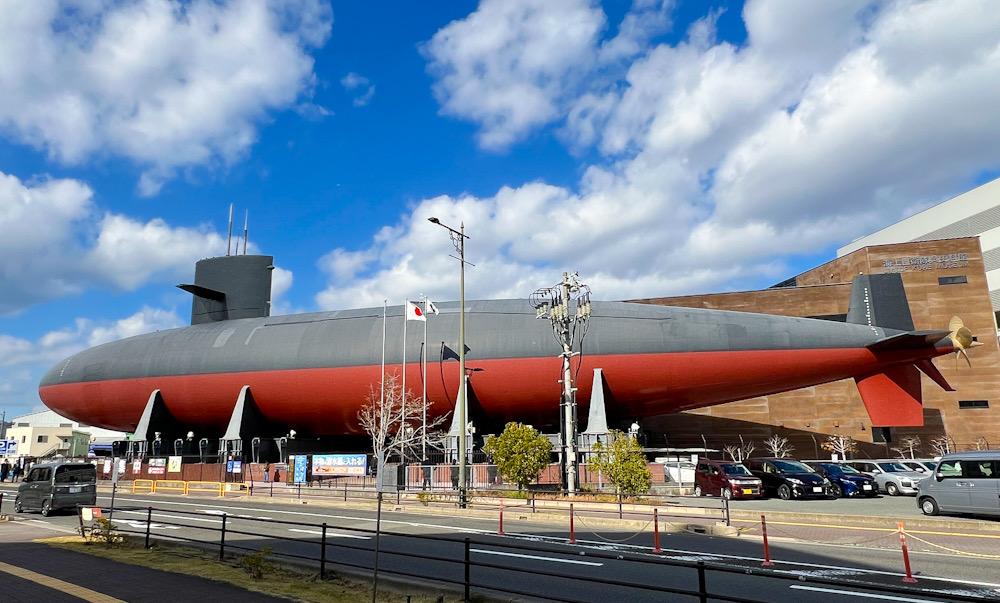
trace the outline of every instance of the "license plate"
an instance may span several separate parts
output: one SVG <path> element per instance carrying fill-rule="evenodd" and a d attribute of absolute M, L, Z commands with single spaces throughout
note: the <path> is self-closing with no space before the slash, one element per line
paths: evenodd
<path fill-rule="evenodd" d="M 78 493 L 82 492 L 82 487 L 76 486 L 69 488 L 69 492 L 72 493 Z"/>
<path fill-rule="evenodd" d="M 818 493 L 823 492 L 823 488 L 818 486 L 814 487 L 812 489 L 814 493 Z"/>
<path fill-rule="evenodd" d="M 864 484 L 863 486 L 863 490 L 872 490 L 872 486 L 869 484 Z"/>
<path fill-rule="evenodd" d="M 750 495 L 753 494 L 753 490 L 748 488 L 746 488 L 742 490 L 742 493 L 746 495 Z"/>

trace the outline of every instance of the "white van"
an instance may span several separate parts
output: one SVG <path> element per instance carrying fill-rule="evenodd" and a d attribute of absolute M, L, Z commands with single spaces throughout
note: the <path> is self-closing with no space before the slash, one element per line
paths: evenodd
<path fill-rule="evenodd" d="M 940 513 L 961 513 L 1000 516 L 1000 451 L 971 451 L 948 454 L 942 457 L 932 477 L 921 482 L 917 503 L 922 512 L 927 515 L 936 515 Z"/>

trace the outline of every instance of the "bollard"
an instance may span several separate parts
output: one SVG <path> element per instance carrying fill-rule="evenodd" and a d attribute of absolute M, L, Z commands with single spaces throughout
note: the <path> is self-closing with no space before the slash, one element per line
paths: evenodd
<path fill-rule="evenodd" d="M 906 575 L 903 579 L 903 583 L 916 583 L 917 579 L 912 576 L 910 563 L 908 556 L 908 550 L 903 523 L 899 522 L 898 525 L 898 529 L 902 550 Z"/>
<path fill-rule="evenodd" d="M 774 566 L 774 563 L 770 559 L 769 550 L 766 527 L 766 523 L 765 516 L 761 515 L 762 530 L 764 551 L 765 559 L 761 566 Z"/>
<path fill-rule="evenodd" d="M 654 544 L 653 553 L 662 553 L 662 549 L 660 547 L 660 543 L 658 527 L 658 509 L 654 508 Z"/>
<path fill-rule="evenodd" d="M 503 527 L 503 520 L 504 502 L 502 498 L 500 502 L 499 526 L 499 530 L 498 535 L 505 535 Z"/>
<path fill-rule="evenodd" d="M 570 503 L 570 536 L 568 542 L 570 544 L 576 544 L 575 534 L 574 529 L 574 508 L 573 503 Z"/>

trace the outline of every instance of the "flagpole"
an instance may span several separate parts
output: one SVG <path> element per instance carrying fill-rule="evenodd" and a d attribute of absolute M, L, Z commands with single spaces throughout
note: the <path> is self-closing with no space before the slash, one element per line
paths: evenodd
<path fill-rule="evenodd" d="M 426 318 L 429 313 L 429 298 L 426 296 L 422 296 L 424 301 L 424 314 L 425 318 L 424 325 L 424 338 L 421 350 L 422 400 L 422 459 L 425 463 L 427 459 L 427 452 L 426 448 L 427 444 L 426 432 L 427 422 L 427 395 L 426 372 L 427 327 L 427 322 Z"/>
<path fill-rule="evenodd" d="M 406 346 L 407 324 L 409 321 L 409 300 L 406 298 L 403 305 L 403 321 L 402 344 L 402 371 L 400 423 L 399 430 L 401 431 L 405 429 L 406 384 Z M 403 463 L 404 449 L 404 444 L 402 436 L 400 439 L 400 462 Z"/>
<path fill-rule="evenodd" d="M 387 300 L 384 300 L 383 309 L 382 349 L 380 390 L 381 394 L 380 399 L 380 413 L 384 418 L 385 402 L 385 371 L 386 327 L 386 308 Z"/>

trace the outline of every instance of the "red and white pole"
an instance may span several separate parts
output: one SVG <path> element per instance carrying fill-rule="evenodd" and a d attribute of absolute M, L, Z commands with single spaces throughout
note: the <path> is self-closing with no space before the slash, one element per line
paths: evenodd
<path fill-rule="evenodd" d="M 917 579 L 912 576 L 911 568 L 909 558 L 903 522 L 898 522 L 898 529 L 902 550 L 906 575 L 903 579 L 903 583 L 916 583 Z"/>
<path fill-rule="evenodd" d="M 658 525 L 658 509 L 654 508 L 654 544 L 653 553 L 662 553 L 662 549 L 660 547 L 660 543 Z"/>
<path fill-rule="evenodd" d="M 770 559 L 768 540 L 767 536 L 766 523 L 765 517 L 762 513 L 761 518 L 764 552 L 765 559 L 761 566 L 774 566 L 774 563 Z"/>
<path fill-rule="evenodd" d="M 570 544 L 576 544 L 575 534 L 574 529 L 574 510 L 573 503 L 570 503 L 570 536 L 568 542 Z"/>
<path fill-rule="evenodd" d="M 504 502 L 502 498 L 500 502 L 499 523 L 499 530 L 498 535 L 505 535 L 503 527 L 503 520 Z"/>

